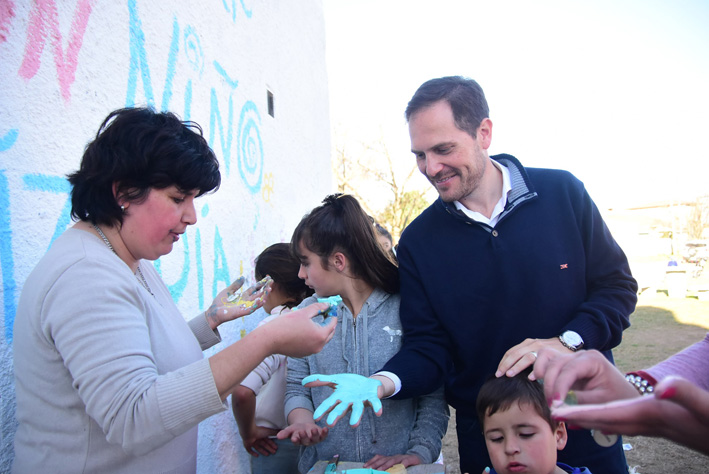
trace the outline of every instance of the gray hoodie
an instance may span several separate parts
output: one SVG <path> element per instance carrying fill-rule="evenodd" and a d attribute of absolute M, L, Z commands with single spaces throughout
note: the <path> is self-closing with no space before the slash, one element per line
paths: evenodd
<path fill-rule="evenodd" d="M 296 408 L 303 408 L 313 411 L 333 392 L 329 387 L 306 388 L 301 385 L 301 380 L 311 374 L 327 374 L 352 373 L 368 377 L 379 370 L 400 349 L 402 332 L 399 317 L 400 295 L 392 295 L 376 288 L 365 303 L 356 319 L 344 303 L 340 303 L 337 309 L 338 324 L 333 338 L 320 353 L 303 358 L 288 358 L 288 365 L 285 410 L 286 415 Z M 376 417 L 370 408 L 365 411 L 360 424 L 357 428 L 350 428 L 347 416 L 331 429 L 324 442 L 305 448 L 299 463 L 299 470 L 304 474 L 319 460 L 331 459 L 337 453 L 341 461 L 365 462 L 376 455 L 417 454 L 424 463 L 432 463 L 438 458 L 441 448 L 441 441 L 446 432 L 448 420 L 448 407 L 441 388 L 432 394 L 413 399 L 399 400 L 384 399 L 382 417 Z M 299 308 L 315 303 L 319 296 L 315 295 L 301 302 Z M 324 317 L 318 316 L 313 320 L 321 324 Z M 323 418 L 318 424 L 325 427 Z"/>

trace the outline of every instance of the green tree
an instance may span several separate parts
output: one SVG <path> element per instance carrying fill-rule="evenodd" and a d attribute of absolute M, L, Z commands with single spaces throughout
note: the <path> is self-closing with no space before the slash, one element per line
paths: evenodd
<path fill-rule="evenodd" d="M 394 242 L 398 242 L 398 240 L 405 227 L 427 207 L 429 203 L 426 197 L 427 192 L 420 190 L 409 190 L 395 196 L 395 200 L 390 201 L 383 211 L 377 215 L 376 219 L 391 232 Z"/>
<path fill-rule="evenodd" d="M 381 138 L 375 145 L 363 145 L 361 152 L 353 151 L 344 145 L 337 146 L 332 162 L 338 192 L 350 194 L 358 199 L 367 213 L 374 218 L 391 233 L 396 245 L 403 229 L 428 206 L 433 199 L 430 195 L 430 186 L 420 189 L 416 187 L 413 178 L 419 171 L 414 164 L 403 172 L 395 166 L 395 161 Z"/>

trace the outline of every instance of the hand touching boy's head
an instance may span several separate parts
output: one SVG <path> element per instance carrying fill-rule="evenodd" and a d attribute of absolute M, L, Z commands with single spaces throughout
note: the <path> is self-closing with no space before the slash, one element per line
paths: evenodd
<path fill-rule="evenodd" d="M 529 369 L 513 377 L 501 377 L 488 380 L 481 389 L 478 396 L 476 407 L 489 455 L 494 467 L 498 474 L 506 473 L 523 472 L 531 474 L 550 474 L 564 471 L 556 467 L 557 451 L 563 449 L 566 444 L 567 436 L 565 425 L 552 420 L 550 411 L 545 399 L 542 386 L 538 383 L 528 379 Z"/>

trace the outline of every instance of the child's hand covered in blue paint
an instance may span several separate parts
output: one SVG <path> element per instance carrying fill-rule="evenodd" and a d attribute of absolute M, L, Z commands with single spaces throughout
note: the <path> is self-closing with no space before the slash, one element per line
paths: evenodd
<path fill-rule="evenodd" d="M 364 410 L 365 403 L 369 404 L 377 416 L 381 416 L 382 410 L 382 405 L 377 391 L 382 384 L 378 380 L 355 374 L 335 374 L 331 375 L 313 374 L 302 379 L 302 384 L 309 387 L 327 385 L 336 390 L 319 405 L 313 415 L 315 420 L 319 420 L 328 412 L 327 424 L 332 427 L 351 407 L 350 424 L 353 428 L 358 426 Z"/>
<path fill-rule="evenodd" d="M 336 317 L 337 315 L 337 309 L 338 305 L 342 302 L 342 298 L 338 295 L 334 295 L 326 298 L 319 298 L 316 300 L 320 303 L 326 303 L 330 305 L 328 309 L 322 313 L 325 319 L 329 316 Z"/>

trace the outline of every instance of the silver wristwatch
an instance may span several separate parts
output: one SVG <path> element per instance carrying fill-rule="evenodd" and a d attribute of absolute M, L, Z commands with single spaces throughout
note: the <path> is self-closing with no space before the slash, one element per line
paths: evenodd
<path fill-rule="evenodd" d="M 578 350 L 584 346 L 584 342 L 580 335 L 573 331 L 568 330 L 563 332 L 559 337 L 560 342 L 567 348 L 574 352 Z"/>

